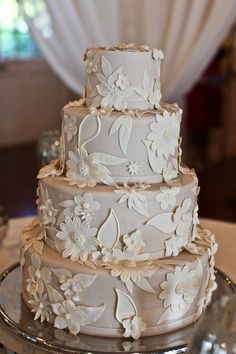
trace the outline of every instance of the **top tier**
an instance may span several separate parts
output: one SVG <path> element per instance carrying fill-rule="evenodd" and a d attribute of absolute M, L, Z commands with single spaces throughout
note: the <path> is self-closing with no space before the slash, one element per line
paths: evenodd
<path fill-rule="evenodd" d="M 107 47 L 89 48 L 86 52 L 85 56 L 86 70 L 86 85 L 85 90 L 86 106 L 91 107 L 112 108 L 118 111 L 123 111 L 127 109 L 139 109 L 143 110 L 159 108 L 161 99 L 160 68 L 161 61 L 164 57 L 162 50 L 151 49 L 147 46 L 136 46 L 132 44 L 127 45 L 123 45 L 111 47 Z"/>

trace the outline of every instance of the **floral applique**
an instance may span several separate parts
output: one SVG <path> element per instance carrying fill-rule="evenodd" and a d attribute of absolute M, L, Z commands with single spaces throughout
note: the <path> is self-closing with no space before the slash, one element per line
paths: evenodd
<path fill-rule="evenodd" d="M 166 166 L 163 170 L 162 173 L 164 181 L 168 183 L 169 182 L 177 177 L 178 173 L 178 164 L 177 159 L 172 159 L 172 161 L 168 162 Z"/>
<path fill-rule="evenodd" d="M 101 206 L 99 202 L 94 200 L 92 194 L 90 193 L 84 193 L 82 197 L 82 195 L 76 195 L 73 199 L 60 202 L 59 205 L 63 207 L 64 208 L 58 217 L 57 221 L 57 225 L 64 221 L 66 215 L 72 218 L 72 217 L 76 215 L 80 217 L 82 221 L 88 222 L 89 223 L 93 220 L 95 213 L 95 212 L 99 210 Z"/>
<path fill-rule="evenodd" d="M 190 269 L 188 265 L 181 267 L 179 266 L 175 267 L 174 272 L 167 273 L 166 280 L 160 283 L 160 286 L 162 290 L 160 294 L 159 293 L 159 298 L 163 300 L 163 305 L 166 309 L 160 318 L 158 324 L 163 322 L 167 320 L 172 316 L 177 319 L 183 316 L 188 310 L 190 306 L 195 300 L 202 282 L 203 272 L 201 261 L 197 257 L 197 265 L 195 269 Z"/>
<path fill-rule="evenodd" d="M 113 257 L 109 259 L 113 262 L 107 264 L 107 268 L 111 270 L 111 275 L 116 277 L 120 277 L 121 281 L 124 283 L 128 291 L 132 294 L 134 284 L 138 287 L 147 292 L 154 294 L 156 293 L 149 283 L 147 279 L 150 279 L 153 273 L 156 271 L 157 268 L 151 261 L 146 261 L 149 255 L 145 254 L 136 254 L 130 253 L 125 251 L 123 252 L 119 250 L 115 250 L 111 253 Z"/>
<path fill-rule="evenodd" d="M 69 159 L 66 164 L 68 169 L 66 175 L 66 179 L 70 185 L 76 185 L 80 188 L 87 186 L 93 187 L 100 182 L 109 185 L 114 184 L 110 171 L 103 165 L 115 165 L 122 164 L 128 160 L 117 157 L 103 153 L 94 153 L 88 154 L 88 151 L 84 148 L 76 148 L 74 152 L 69 150 Z"/>
<path fill-rule="evenodd" d="M 192 223 L 192 214 L 190 208 L 192 204 L 192 200 L 190 198 L 186 198 L 178 208 L 173 212 L 167 212 L 155 215 L 149 220 L 145 223 L 154 227 L 166 234 L 170 234 L 170 238 L 165 241 L 165 256 L 177 256 L 183 247 L 184 247 L 188 244 Z"/>
<path fill-rule="evenodd" d="M 146 244 L 143 240 L 142 235 L 143 237 L 143 235 L 142 231 L 138 229 L 130 234 L 125 234 L 123 237 L 123 243 L 125 244 L 124 249 L 124 251 L 135 254 L 140 254 L 143 250 Z"/>
<path fill-rule="evenodd" d="M 143 87 L 136 87 L 134 91 L 146 101 L 153 105 L 154 105 L 155 108 L 160 108 L 160 103 L 162 95 L 161 92 L 160 87 L 161 89 L 160 81 L 156 78 L 152 79 L 151 81 L 150 76 L 147 70 L 148 69 L 145 69 L 143 75 L 143 79 L 142 81 Z"/>
<path fill-rule="evenodd" d="M 56 222 L 56 218 L 58 211 L 53 206 L 52 200 L 53 199 L 49 198 L 49 194 L 47 188 L 44 190 L 40 183 L 39 186 L 41 193 L 39 201 L 38 210 L 39 219 L 43 225 L 48 225 L 48 224 L 52 225 Z"/>
<path fill-rule="evenodd" d="M 180 188 L 178 187 L 172 187 L 172 188 L 164 186 L 162 186 L 160 187 L 160 191 L 155 197 L 156 201 L 160 203 L 160 206 L 162 210 L 166 210 L 169 206 L 175 206 L 177 201 L 176 197 L 180 192 Z"/>
<path fill-rule="evenodd" d="M 47 293 L 44 293 L 43 295 L 39 293 L 40 294 L 33 294 L 33 299 L 32 299 L 28 301 L 31 306 L 32 307 L 31 312 L 35 313 L 34 320 L 36 320 L 40 318 L 40 322 L 44 322 L 45 321 L 49 322 L 49 317 L 51 313 L 50 303 L 47 298 Z"/>
<path fill-rule="evenodd" d="M 60 227 L 62 231 L 57 232 L 56 236 L 61 242 L 61 247 L 63 251 L 62 254 L 64 258 L 70 257 L 71 261 L 76 262 L 74 261 L 80 260 L 84 262 L 87 260 L 89 255 L 94 251 L 96 251 L 98 241 L 96 237 L 97 232 L 97 228 L 95 227 L 90 228 L 89 224 L 85 222 L 81 222 L 80 218 L 76 216 L 72 218 L 66 215 L 65 219 L 65 223 L 61 223 Z"/>
<path fill-rule="evenodd" d="M 42 295 L 44 290 L 44 285 L 47 284 L 51 283 L 52 279 L 51 275 L 51 271 L 46 267 L 41 268 L 41 260 L 38 254 L 36 253 L 35 253 L 31 255 L 31 260 L 32 264 L 28 267 L 28 274 L 30 278 L 26 279 L 27 284 L 26 289 L 31 295 Z"/>
<path fill-rule="evenodd" d="M 54 323 L 54 327 L 59 329 L 63 329 L 68 328 L 71 334 L 76 335 L 80 332 L 81 325 L 91 324 L 91 323 L 96 321 L 101 315 L 105 309 L 105 305 L 103 305 L 96 307 L 80 306 L 76 305 L 72 300 L 64 300 L 59 303 L 53 303 L 52 306 L 53 311 L 56 315 Z"/>
<path fill-rule="evenodd" d="M 125 114 L 121 116 L 117 118 L 116 118 L 111 126 L 109 133 L 109 135 L 112 135 L 118 131 L 119 140 L 119 144 L 122 151 L 125 156 L 127 156 L 127 150 L 132 130 L 132 124 L 133 126 L 132 120 L 132 116 L 128 114 Z"/>
<path fill-rule="evenodd" d="M 139 338 L 140 338 L 141 333 L 147 328 L 147 325 L 140 316 L 133 316 L 133 317 L 126 319 L 122 322 L 125 331 L 123 335 L 125 337 L 131 337 L 136 340 Z"/>
<path fill-rule="evenodd" d="M 66 134 L 68 142 L 70 142 L 72 139 L 76 134 L 78 129 L 77 126 L 77 120 L 75 116 L 71 116 L 65 115 L 64 118 L 64 124 L 63 129 Z"/>
<path fill-rule="evenodd" d="M 85 59 L 86 65 L 86 71 L 90 74 L 92 73 L 96 73 L 98 70 L 99 60 L 99 56 L 89 51 L 86 54 L 86 61 Z"/>
<path fill-rule="evenodd" d="M 147 197 L 149 193 L 149 192 L 145 190 L 147 189 L 151 186 L 149 185 L 139 184 L 135 184 L 131 186 L 126 184 L 124 184 L 124 188 L 120 187 L 119 189 L 113 191 L 116 193 L 122 195 L 118 201 L 118 203 L 122 203 L 127 201 L 127 204 L 129 209 L 133 209 L 140 214 L 145 215 L 143 216 L 148 216 L 148 199 Z"/>
<path fill-rule="evenodd" d="M 178 145 L 178 142 L 180 130 L 180 121 L 177 117 L 175 113 L 170 114 L 169 112 L 165 110 L 162 115 L 156 115 L 156 122 L 149 124 L 152 132 L 147 135 L 147 139 L 152 142 L 151 148 L 154 152 L 155 150 L 158 157 L 164 157 L 166 160 L 171 155 L 173 156 Z"/>
<path fill-rule="evenodd" d="M 25 228 L 24 229 L 21 237 L 22 241 L 23 247 L 22 257 L 24 258 L 24 252 L 32 246 L 36 252 L 40 253 L 41 254 L 43 250 L 44 244 L 44 238 L 45 236 L 43 231 L 41 227 L 40 228 L 40 223 L 38 218 L 35 218 L 30 225 Z"/>
<path fill-rule="evenodd" d="M 64 295 L 67 300 L 71 300 L 75 302 L 77 302 L 81 301 L 82 295 L 86 288 L 90 286 L 95 281 L 96 277 L 96 275 L 77 273 L 74 276 L 70 271 L 63 269 L 52 269 L 53 272 L 56 276 L 57 277 L 60 284 L 60 288 L 64 293 Z"/>
<path fill-rule="evenodd" d="M 117 297 L 116 316 L 117 320 L 121 323 L 125 331 L 123 334 L 124 337 L 131 337 L 136 340 L 140 338 L 141 334 L 146 330 L 147 326 L 146 322 L 142 319 L 142 317 L 138 315 L 137 309 L 134 302 L 133 301 L 129 296 L 119 289 L 117 288 L 115 289 Z"/>
<path fill-rule="evenodd" d="M 92 105 L 96 107 L 100 105 L 104 109 L 113 107 L 119 111 L 124 111 L 127 107 L 127 99 L 131 96 L 133 92 L 133 88 L 130 80 L 124 72 L 123 67 L 120 67 L 113 71 L 109 62 L 106 58 L 102 56 L 102 60 L 101 64 L 102 70 L 102 74 L 96 74 L 99 83 L 96 87 L 98 94 L 95 98 Z"/>
<path fill-rule="evenodd" d="M 139 163 L 135 161 L 131 161 L 128 165 L 128 172 L 132 175 L 138 175 L 141 171 L 141 167 Z"/>

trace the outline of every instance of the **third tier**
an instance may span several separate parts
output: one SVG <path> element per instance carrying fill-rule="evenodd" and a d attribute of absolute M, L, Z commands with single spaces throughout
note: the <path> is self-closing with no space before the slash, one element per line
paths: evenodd
<path fill-rule="evenodd" d="M 70 185 L 61 177 L 49 177 L 41 179 L 39 183 L 39 197 L 38 204 L 39 218 L 44 230 L 46 244 L 55 249 L 65 257 L 69 257 L 72 261 L 85 260 L 94 260 L 97 256 L 102 257 L 103 251 L 109 249 L 111 254 L 118 251 L 126 252 L 128 258 L 155 260 L 161 258 L 179 254 L 189 242 L 194 239 L 195 226 L 198 222 L 197 213 L 197 204 L 198 182 L 195 174 L 191 171 L 187 174 L 179 174 L 178 179 L 170 184 L 137 185 L 109 186 L 99 185 L 94 188 L 86 187 L 82 189 Z"/>

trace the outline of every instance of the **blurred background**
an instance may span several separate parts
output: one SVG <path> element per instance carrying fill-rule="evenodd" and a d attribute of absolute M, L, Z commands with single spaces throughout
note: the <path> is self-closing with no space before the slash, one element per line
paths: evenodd
<path fill-rule="evenodd" d="M 84 76 L 83 53 L 88 46 L 110 45 L 122 42 L 144 44 L 157 48 L 162 48 L 165 54 L 162 70 L 162 84 L 163 100 L 170 103 L 177 102 L 184 110 L 182 125 L 182 135 L 183 161 L 190 167 L 194 167 L 199 177 L 201 189 L 199 199 L 200 216 L 236 222 L 236 116 L 235 112 L 236 98 L 236 2 L 232 0 L 64 0 L 0 0 L 0 204 L 4 205 L 11 217 L 36 214 L 35 202 L 37 182 L 36 178 L 43 152 L 39 150 L 39 143 L 52 141 L 56 150 L 61 121 L 60 110 L 66 103 L 82 97 Z"/>

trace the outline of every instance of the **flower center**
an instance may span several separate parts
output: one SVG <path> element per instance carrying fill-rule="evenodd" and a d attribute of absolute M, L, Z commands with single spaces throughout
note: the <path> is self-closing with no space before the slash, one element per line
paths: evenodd
<path fill-rule="evenodd" d="M 164 194 L 163 199 L 167 202 L 170 200 L 171 196 L 169 193 L 165 193 L 167 194 Z"/>
<path fill-rule="evenodd" d="M 123 263 L 124 266 L 128 268 L 134 268 L 136 266 L 136 262 L 132 260 L 125 260 Z"/>
<path fill-rule="evenodd" d="M 176 290 L 176 294 L 181 295 L 183 295 L 186 291 L 186 285 L 182 282 L 181 282 L 177 284 L 176 288 L 175 292 Z"/>
<path fill-rule="evenodd" d="M 65 315 L 65 319 L 68 320 L 69 320 L 71 316 L 70 317 L 70 313 L 66 313 Z"/>
<path fill-rule="evenodd" d="M 172 138 L 172 131 L 170 129 L 166 129 L 168 130 L 165 130 L 163 134 L 163 138 L 165 142 L 169 142 Z"/>
<path fill-rule="evenodd" d="M 89 205 L 90 206 L 88 202 L 83 202 L 83 204 L 82 204 L 84 209 L 89 209 Z"/>
<path fill-rule="evenodd" d="M 44 305 L 41 301 L 39 304 L 39 309 L 43 310 L 44 309 Z"/>
<path fill-rule="evenodd" d="M 117 90 L 116 86 L 113 84 L 111 87 L 111 94 L 115 94 Z"/>
<path fill-rule="evenodd" d="M 82 243 L 83 244 L 85 240 L 85 237 L 82 235 L 78 233 L 74 232 L 72 232 L 70 236 L 71 236 L 71 240 L 78 243 Z"/>
<path fill-rule="evenodd" d="M 81 164 L 78 169 L 78 171 L 80 175 L 80 176 L 84 177 L 88 175 L 89 170 L 87 165 L 83 164 Z"/>

